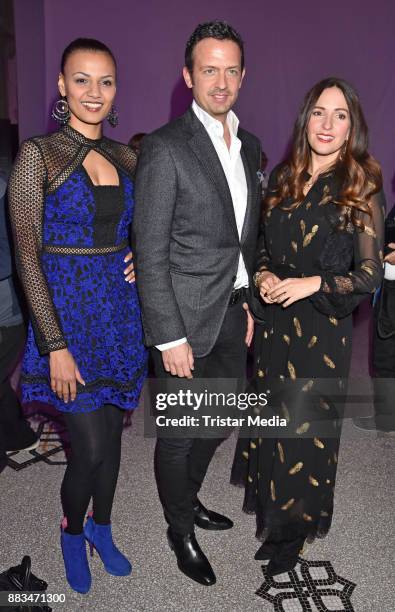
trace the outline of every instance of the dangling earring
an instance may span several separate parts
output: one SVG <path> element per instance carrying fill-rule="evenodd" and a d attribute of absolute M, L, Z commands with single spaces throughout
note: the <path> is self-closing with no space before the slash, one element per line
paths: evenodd
<path fill-rule="evenodd" d="M 52 118 L 60 124 L 63 125 L 67 124 L 70 118 L 70 111 L 68 103 L 66 97 L 62 96 L 63 97 L 56 101 L 52 109 L 52 113 L 51 114 Z"/>
<path fill-rule="evenodd" d="M 118 117 L 118 113 L 114 105 L 112 107 L 108 115 L 107 114 L 107 119 L 111 127 L 115 128 L 118 124 L 119 120 Z"/>

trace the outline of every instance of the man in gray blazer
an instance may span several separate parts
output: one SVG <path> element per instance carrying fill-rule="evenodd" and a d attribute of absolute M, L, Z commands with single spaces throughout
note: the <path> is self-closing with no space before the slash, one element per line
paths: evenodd
<path fill-rule="evenodd" d="M 184 78 L 194 97 L 192 107 L 182 116 L 144 138 L 136 176 L 133 234 L 135 264 L 146 343 L 151 348 L 156 377 L 245 378 L 247 347 L 252 340 L 253 322 L 247 307 L 252 284 L 253 267 L 260 214 L 260 185 L 257 173 L 260 167 L 261 152 L 259 139 L 238 127 L 238 119 L 231 109 L 236 101 L 244 75 L 243 43 L 238 33 L 224 21 L 199 24 L 186 45 Z M 207 529 L 229 529 L 233 524 L 230 519 L 205 508 L 197 496 L 211 459 L 220 439 L 158 438 L 156 452 L 156 471 L 159 493 L 169 527 L 168 538 L 181 571 L 200 584 L 209 585 L 215 583 L 215 575 L 194 534 L 194 525 Z"/>

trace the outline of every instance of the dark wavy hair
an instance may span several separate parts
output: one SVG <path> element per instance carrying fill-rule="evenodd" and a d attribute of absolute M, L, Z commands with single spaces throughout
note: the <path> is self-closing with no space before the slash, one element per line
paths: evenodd
<path fill-rule="evenodd" d="M 362 110 L 357 92 L 347 81 L 334 77 L 329 77 L 317 83 L 306 95 L 294 126 L 291 153 L 282 165 L 277 176 L 277 189 L 274 195 L 269 195 L 265 202 L 265 208 L 272 208 L 288 197 L 293 200 L 290 210 L 296 207 L 304 198 L 303 189 L 310 160 L 310 148 L 307 137 L 307 127 L 313 109 L 322 92 L 326 89 L 336 87 L 342 91 L 346 100 L 350 115 L 351 124 L 349 136 L 332 168 L 335 172 L 340 184 L 340 190 L 334 203 L 340 208 L 344 216 L 344 224 L 350 221 L 357 227 L 363 228 L 363 223 L 358 218 L 358 211 L 371 215 L 369 201 L 372 195 L 380 191 L 382 184 L 382 177 L 379 163 L 368 153 L 368 128 Z"/>
<path fill-rule="evenodd" d="M 61 60 L 61 71 L 63 74 L 67 60 L 73 52 L 78 51 L 88 51 L 103 52 L 109 55 L 114 63 L 115 67 L 117 67 L 116 61 L 114 56 L 112 52 L 107 45 L 98 40 L 89 38 L 78 38 L 74 40 L 64 49 Z"/>
<path fill-rule="evenodd" d="M 241 54 L 241 68 L 243 71 L 244 65 L 244 46 L 243 41 L 239 33 L 234 28 L 224 21 L 218 21 L 206 22 L 198 25 L 190 37 L 186 45 L 185 54 L 185 65 L 190 73 L 192 73 L 193 67 L 193 51 L 198 42 L 206 38 L 213 38 L 217 40 L 230 40 L 236 43 L 239 47 Z"/>

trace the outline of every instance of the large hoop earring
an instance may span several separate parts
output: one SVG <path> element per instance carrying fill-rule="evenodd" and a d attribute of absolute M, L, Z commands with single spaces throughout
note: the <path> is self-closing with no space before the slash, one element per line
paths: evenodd
<path fill-rule="evenodd" d="M 119 122 L 118 113 L 114 105 L 112 107 L 108 115 L 107 116 L 108 123 L 109 123 L 111 127 L 115 128 L 118 124 Z"/>
<path fill-rule="evenodd" d="M 70 111 L 68 103 L 66 98 L 62 96 L 63 97 L 56 101 L 52 109 L 52 113 L 51 114 L 52 118 L 60 124 L 63 125 L 67 124 L 70 118 Z"/>

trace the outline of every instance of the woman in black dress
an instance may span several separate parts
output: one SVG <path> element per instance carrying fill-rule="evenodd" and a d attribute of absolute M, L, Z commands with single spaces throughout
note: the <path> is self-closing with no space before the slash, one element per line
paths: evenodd
<path fill-rule="evenodd" d="M 381 281 L 384 200 L 380 167 L 367 151 L 367 128 L 356 92 L 347 82 L 333 77 L 317 83 L 306 96 L 295 125 L 291 156 L 271 173 L 258 249 L 255 283 L 265 304 L 264 323 L 257 329 L 254 385 L 261 391 L 270 390 L 269 405 L 262 410 L 263 417 L 278 407 L 278 414 L 287 419 L 286 432 L 275 438 L 260 437 L 256 432 L 239 438 L 232 473 L 232 483 L 246 486 L 244 510 L 257 515 L 257 537 L 265 541 L 254 557 L 269 560 L 268 573 L 274 575 L 293 568 L 305 540 L 325 536 L 330 528 L 341 424 L 338 419 L 342 406 L 339 393 L 344 395 L 351 355 L 352 311 L 361 300 L 372 293 Z"/>

